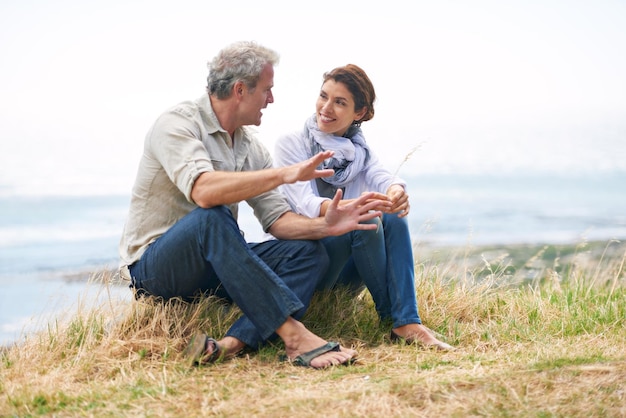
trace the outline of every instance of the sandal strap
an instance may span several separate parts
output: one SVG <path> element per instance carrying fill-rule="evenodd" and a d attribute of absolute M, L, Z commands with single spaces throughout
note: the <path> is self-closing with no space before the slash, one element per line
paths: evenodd
<path fill-rule="evenodd" d="M 217 341 L 203 333 L 199 333 L 194 335 L 193 335 L 189 344 L 183 354 L 188 357 L 189 357 L 192 364 L 197 365 L 215 362 L 222 357 L 222 350 Z M 210 354 L 207 353 L 210 346 L 212 349 Z"/>
<path fill-rule="evenodd" d="M 218 343 L 214 338 L 207 337 L 205 343 L 205 347 L 204 351 L 205 355 L 201 360 L 202 363 L 212 363 L 221 358 L 222 352 L 221 348 Z M 211 354 L 206 355 L 210 344 L 212 346 L 212 350 Z"/>
<path fill-rule="evenodd" d="M 317 357 L 328 352 L 335 351 L 340 351 L 340 344 L 337 342 L 328 342 L 322 346 L 298 356 L 293 360 L 294 365 L 309 367 L 312 360 Z"/>

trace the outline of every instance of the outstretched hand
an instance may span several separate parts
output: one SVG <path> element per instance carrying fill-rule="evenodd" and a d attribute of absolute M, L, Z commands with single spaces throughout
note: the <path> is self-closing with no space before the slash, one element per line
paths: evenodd
<path fill-rule="evenodd" d="M 330 169 L 320 170 L 316 169 L 323 161 L 333 156 L 335 152 L 331 151 L 322 151 L 308 159 L 292 165 L 280 168 L 283 170 L 283 182 L 286 184 L 290 184 L 299 181 L 308 181 L 317 178 L 328 177 L 334 174 L 334 170 Z"/>
<path fill-rule="evenodd" d="M 379 226 L 375 223 L 360 223 L 378 217 L 382 216 L 382 210 L 388 209 L 392 203 L 388 201 L 382 201 L 378 199 L 374 199 L 375 193 L 371 192 L 362 194 L 359 198 L 352 200 L 348 203 L 340 205 L 339 203 L 342 197 L 342 190 L 338 189 L 327 210 L 324 217 L 328 227 L 329 235 L 340 235 L 355 230 L 373 230 Z"/>

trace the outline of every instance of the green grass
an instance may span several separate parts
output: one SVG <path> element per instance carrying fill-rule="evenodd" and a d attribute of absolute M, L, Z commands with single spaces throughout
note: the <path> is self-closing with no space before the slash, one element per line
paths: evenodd
<path fill-rule="evenodd" d="M 413 345 L 390 344 L 388 324 L 380 324 L 367 291 L 355 297 L 347 292 L 317 294 L 303 322 L 317 334 L 359 350 L 358 364 L 319 371 L 301 368 L 279 361 L 283 348 L 280 341 L 219 364 L 192 368 L 180 354 L 192 334 L 199 329 L 221 338 L 240 312 L 208 297 L 195 303 L 109 300 L 99 306 L 84 307 L 66 321 L 57 319 L 44 331 L 26 336 L 17 344 L 0 351 L 0 417 L 75 416 L 338 416 L 431 416 L 626 417 L 626 311 L 625 244 L 615 241 L 565 246 L 554 245 L 450 248 L 415 248 L 418 301 L 423 322 L 458 350 L 443 353 Z M 116 286 L 108 272 L 94 275 L 90 286 Z"/>

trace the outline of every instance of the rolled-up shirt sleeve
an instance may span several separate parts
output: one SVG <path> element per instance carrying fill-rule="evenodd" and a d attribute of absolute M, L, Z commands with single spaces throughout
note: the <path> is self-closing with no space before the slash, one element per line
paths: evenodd
<path fill-rule="evenodd" d="M 206 149 L 200 138 L 202 137 L 199 126 L 195 125 L 190 115 L 186 115 L 182 108 L 175 108 L 158 119 L 147 139 L 150 143 L 149 147 L 155 159 L 159 162 L 169 179 L 185 196 L 188 201 L 192 203 L 191 192 L 195 181 L 202 172 L 215 171 Z"/>

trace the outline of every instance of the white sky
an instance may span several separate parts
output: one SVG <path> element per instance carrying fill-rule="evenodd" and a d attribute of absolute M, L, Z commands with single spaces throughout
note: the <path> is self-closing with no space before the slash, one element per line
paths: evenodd
<path fill-rule="evenodd" d="M 275 102 L 265 112 L 259 134 L 271 150 L 277 135 L 300 127 L 313 110 L 323 72 L 350 62 L 363 66 L 374 82 L 378 97 L 375 119 L 362 125 L 369 143 L 393 170 L 416 148 L 402 167 L 402 173 L 456 172 L 460 173 L 532 170 L 595 172 L 626 169 L 626 1 L 584 1 L 360 1 L 308 2 L 258 1 L 218 2 L 203 0 L 157 1 L 85 1 L 13 0 L 0 3 L 0 192 L 41 193 L 130 192 L 145 133 L 160 112 L 180 101 L 199 97 L 205 89 L 208 62 L 220 48 L 235 40 L 255 40 L 280 52 L 282 61 L 275 71 Z"/>

